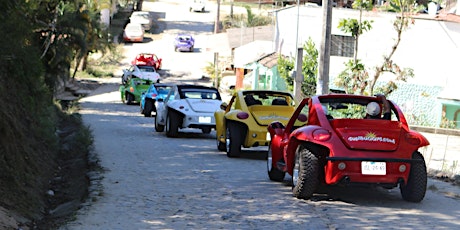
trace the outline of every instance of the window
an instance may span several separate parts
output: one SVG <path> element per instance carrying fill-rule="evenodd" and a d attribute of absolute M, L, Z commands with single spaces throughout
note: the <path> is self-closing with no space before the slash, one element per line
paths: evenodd
<path fill-rule="evenodd" d="M 181 99 L 185 98 L 202 99 L 219 99 L 217 91 L 206 90 L 196 89 L 189 89 L 185 90 L 182 90 L 181 95 Z"/>
<path fill-rule="evenodd" d="M 336 35 L 332 35 L 331 40 L 331 56 L 335 56 L 352 57 L 354 56 L 355 41 L 354 37 L 350 36 Z"/>

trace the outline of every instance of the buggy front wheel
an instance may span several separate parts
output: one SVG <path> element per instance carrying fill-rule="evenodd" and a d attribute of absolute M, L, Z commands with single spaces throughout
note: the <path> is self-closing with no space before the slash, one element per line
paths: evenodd
<path fill-rule="evenodd" d="M 300 145 L 296 151 L 295 162 L 292 178 L 292 187 L 293 194 L 296 198 L 303 199 L 309 199 L 313 194 L 317 188 L 319 183 L 319 159 L 308 149 Z"/>
<path fill-rule="evenodd" d="M 273 167 L 272 151 L 270 145 L 267 154 L 267 170 L 270 180 L 274 181 L 281 182 L 283 181 L 285 176 L 285 172 L 282 171 L 275 167 Z"/>

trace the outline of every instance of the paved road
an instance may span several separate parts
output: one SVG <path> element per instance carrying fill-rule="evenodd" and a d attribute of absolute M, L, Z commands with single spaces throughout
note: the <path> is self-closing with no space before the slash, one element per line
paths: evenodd
<path fill-rule="evenodd" d="M 104 171 L 92 176 L 91 198 L 86 202 L 73 221 L 62 227 L 62 230 L 93 229 L 229 229 L 460 229 L 459 198 L 454 195 L 454 187 L 442 182 L 430 180 L 426 198 L 420 203 L 410 203 L 402 200 L 398 189 L 324 187 L 310 200 L 299 200 L 292 197 L 288 177 L 284 183 L 270 182 L 266 174 L 265 149 L 246 150 L 241 158 L 227 158 L 225 154 L 217 151 L 214 133 L 202 134 L 193 130 L 184 130 L 179 138 L 168 138 L 162 133 L 155 133 L 153 119 L 143 117 L 139 112 L 139 107 L 125 105 L 120 102 L 118 89 L 119 79 L 114 77 L 81 101 L 83 121 L 90 126 L 94 135 L 95 152 Z M 186 23 L 205 19 L 203 14 L 190 14 L 183 16 L 169 13 L 174 6 L 174 2 L 165 0 L 145 5 L 158 12 L 164 11 L 166 16 L 165 28 L 167 32 L 170 22 L 179 29 L 189 29 Z M 164 52 L 165 63 L 174 63 L 184 55 L 174 54 Z M 170 81 L 195 79 L 192 74 L 179 77 L 167 77 Z M 168 64 L 171 72 L 197 70 L 192 67 L 176 70 L 174 64 Z M 212 19 L 213 11 L 205 13 Z M 152 47 L 157 44 L 152 40 Z"/>

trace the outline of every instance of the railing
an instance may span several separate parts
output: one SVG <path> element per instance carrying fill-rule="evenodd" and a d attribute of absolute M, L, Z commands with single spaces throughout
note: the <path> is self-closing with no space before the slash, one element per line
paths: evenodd
<path fill-rule="evenodd" d="M 442 176 L 453 177 L 460 174 L 460 130 L 450 129 L 431 128 L 421 127 L 410 127 L 413 129 L 418 131 L 424 135 L 429 141 L 430 145 L 419 150 L 424 155 L 427 167 L 427 168 L 431 174 L 441 175 Z"/>

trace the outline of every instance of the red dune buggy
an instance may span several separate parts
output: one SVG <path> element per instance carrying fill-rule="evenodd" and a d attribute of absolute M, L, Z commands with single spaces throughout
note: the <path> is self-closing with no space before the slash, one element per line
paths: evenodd
<path fill-rule="evenodd" d="M 160 58 L 156 55 L 152 53 L 141 53 L 137 55 L 131 63 L 133 65 L 142 65 L 153 66 L 156 70 L 160 70 L 162 67 L 162 58 Z"/>
<path fill-rule="evenodd" d="M 363 184 L 378 185 L 388 189 L 399 186 L 403 199 L 412 202 L 419 202 L 424 199 L 427 183 L 427 173 L 424 158 L 418 149 L 429 144 L 428 140 L 421 134 L 410 129 L 400 108 L 394 103 L 388 100 L 391 111 L 391 116 L 384 116 L 388 119 L 368 119 L 366 115 L 366 105 L 374 101 L 382 107 L 381 98 L 365 96 L 342 94 L 330 94 L 310 97 L 303 100 L 285 126 L 280 122 L 272 122 L 268 127 L 271 139 L 268 152 L 267 169 L 269 178 L 274 181 L 283 181 L 286 173 L 292 176 L 292 190 L 295 197 L 302 199 L 310 199 L 321 182 L 326 185 L 347 184 Z M 299 126 L 299 121 L 303 121 L 303 125 Z"/>

